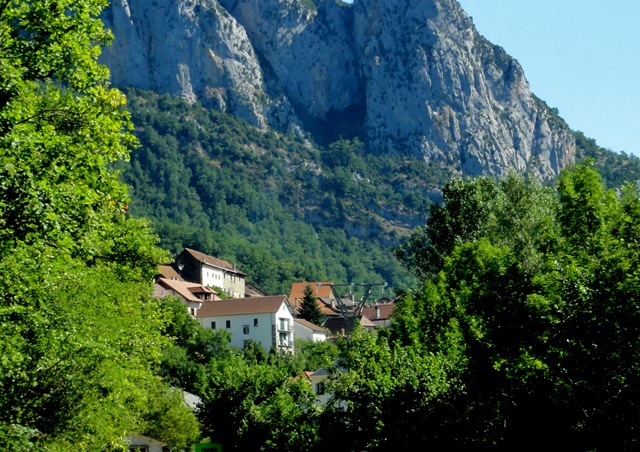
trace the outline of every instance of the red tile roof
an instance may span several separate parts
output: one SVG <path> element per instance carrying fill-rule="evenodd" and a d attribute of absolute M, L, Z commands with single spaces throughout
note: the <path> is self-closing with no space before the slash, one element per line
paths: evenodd
<path fill-rule="evenodd" d="M 294 312 L 299 312 L 304 295 L 304 291 L 307 285 L 310 285 L 314 290 L 314 294 L 317 299 L 317 303 L 324 315 L 335 315 L 336 311 L 330 307 L 331 302 L 334 298 L 331 287 L 326 284 L 332 284 L 332 282 L 301 282 L 293 283 L 290 294 L 289 299 Z M 317 286 L 320 284 L 325 284 L 319 287 Z"/>
<path fill-rule="evenodd" d="M 278 311 L 283 303 L 287 302 L 287 297 L 284 295 L 274 296 L 256 297 L 233 299 L 221 300 L 203 303 L 201 308 L 197 311 L 197 318 L 248 314 L 273 313 Z"/>
<path fill-rule="evenodd" d="M 191 255 L 194 258 L 199 261 L 212 266 L 223 269 L 223 270 L 241 275 L 246 276 L 246 274 L 239 270 L 235 268 L 235 265 L 223 260 L 200 252 L 189 248 L 185 248 L 184 251 Z"/>
<path fill-rule="evenodd" d="M 362 315 L 366 317 L 372 321 L 379 320 L 388 320 L 391 316 L 395 307 L 395 303 L 384 303 L 370 306 L 366 306 L 363 308 Z M 379 309 L 379 317 L 377 314 Z"/>
<path fill-rule="evenodd" d="M 164 278 L 174 280 L 184 281 L 184 279 L 176 272 L 174 268 L 169 265 L 160 265 L 158 268 L 162 278 Z"/>
<path fill-rule="evenodd" d="M 289 297 L 293 304 L 293 300 L 298 298 L 300 299 L 304 298 L 304 291 L 307 285 L 310 285 L 314 290 L 314 295 L 318 298 L 333 298 L 332 288 L 326 284 L 334 284 L 330 281 L 328 282 L 297 282 L 292 284 L 291 291 Z M 318 284 L 325 284 L 319 287 L 318 288 Z"/>

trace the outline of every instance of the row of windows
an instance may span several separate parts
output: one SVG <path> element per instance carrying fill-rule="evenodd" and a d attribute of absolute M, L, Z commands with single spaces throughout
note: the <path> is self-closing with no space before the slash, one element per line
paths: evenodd
<path fill-rule="evenodd" d="M 208 270 L 206 273 L 206 277 L 212 277 L 212 278 L 220 280 L 221 279 L 221 275 L 220 274 L 215 272 L 211 272 L 211 275 Z"/>
<path fill-rule="evenodd" d="M 211 271 L 212 272 L 206 271 L 206 277 L 211 277 L 219 280 L 222 279 L 222 274 L 217 272 Z M 234 275 L 233 274 L 229 275 L 230 282 L 235 282 L 237 277 Z"/>
<path fill-rule="evenodd" d="M 243 328 L 243 333 L 245 334 L 249 334 L 249 325 L 244 325 Z M 225 328 L 229 329 L 230 327 L 231 329 L 231 320 L 226 320 L 225 323 Z M 258 319 L 254 317 L 253 327 L 258 327 Z M 216 329 L 216 321 L 212 321 L 211 324 L 211 329 Z"/>

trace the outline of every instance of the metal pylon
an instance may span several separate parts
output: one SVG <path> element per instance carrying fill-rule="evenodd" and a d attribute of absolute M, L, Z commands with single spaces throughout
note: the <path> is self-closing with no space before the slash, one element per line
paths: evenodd
<path fill-rule="evenodd" d="M 373 287 L 376 286 L 383 286 L 383 291 L 387 286 L 387 282 L 383 283 L 362 283 L 340 284 L 318 283 L 315 287 L 330 286 L 334 296 L 338 304 L 338 308 L 342 317 L 345 322 L 347 335 L 349 335 L 353 325 L 354 319 L 360 316 Z M 364 291 L 359 301 L 355 303 L 352 309 L 344 303 L 342 294 L 340 292 L 337 288 L 344 287 L 349 287 L 349 293 L 352 293 L 354 286 L 360 286 L 364 288 Z"/>

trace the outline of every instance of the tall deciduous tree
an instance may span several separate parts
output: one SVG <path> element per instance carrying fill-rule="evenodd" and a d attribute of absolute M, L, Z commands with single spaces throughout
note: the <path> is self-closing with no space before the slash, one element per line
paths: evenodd
<path fill-rule="evenodd" d="M 106 0 L 9 0 L 0 2 L 0 348 L 0 448 L 8 450 L 99 450 L 117 442 L 124 434 L 149 429 L 149 402 L 162 384 L 152 371 L 166 342 L 160 334 L 164 321 L 155 302 L 149 300 L 150 282 L 164 253 L 155 246 L 156 238 L 144 222 L 126 217 L 127 193 L 110 163 L 127 158 L 133 140 L 122 94 L 107 85 L 108 70 L 96 62 L 101 48 L 111 37 L 98 17 Z"/>
<path fill-rule="evenodd" d="M 318 410 L 314 403 L 315 397 L 306 378 L 293 378 L 285 366 L 251 362 L 239 356 L 233 356 L 227 360 L 211 361 L 198 415 L 205 434 L 213 440 L 222 443 L 225 450 L 252 451 L 290 451 L 311 450 L 317 441 L 317 418 Z"/>
<path fill-rule="evenodd" d="M 366 331 L 357 324 L 349 338 L 339 341 L 340 357 L 335 366 L 330 367 L 332 373 L 327 384 L 327 389 L 332 395 L 320 418 L 320 441 L 318 450 L 330 449 L 339 452 L 367 450 L 374 451 L 413 450 L 416 444 L 423 444 L 436 450 L 445 450 L 453 447 L 452 441 L 438 442 L 448 418 L 441 416 L 446 407 L 441 403 L 443 395 L 450 391 L 454 391 L 459 382 L 451 377 L 450 367 L 460 354 L 422 354 L 418 348 L 401 346 L 391 343 L 386 335 Z"/>
<path fill-rule="evenodd" d="M 640 420 L 640 351 L 640 310 L 635 302 L 640 296 L 637 228 L 640 200 L 637 185 L 627 185 L 619 195 L 606 189 L 590 162 L 563 172 L 555 194 L 516 175 L 499 181 L 480 179 L 457 182 L 427 225 L 410 240 L 409 264 L 424 276 L 424 286 L 398 305 L 392 333 L 397 342 L 434 355 L 454 345 L 464 353 L 451 374 L 460 381 L 464 391 L 449 394 L 452 428 L 447 433 L 467 447 L 486 445 L 504 450 L 541 448 L 548 438 L 554 438 L 555 446 L 570 450 L 625 450 L 639 440 L 635 427 Z M 531 431 L 545 432 L 545 438 L 526 435 Z M 467 201 L 474 207 L 466 210 Z"/>

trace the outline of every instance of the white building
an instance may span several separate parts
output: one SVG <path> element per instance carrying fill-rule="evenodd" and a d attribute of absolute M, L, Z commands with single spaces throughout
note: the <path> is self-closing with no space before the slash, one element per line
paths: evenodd
<path fill-rule="evenodd" d="M 245 297 L 245 273 L 237 269 L 235 265 L 221 259 L 187 248 L 185 248 L 176 258 L 175 265 L 180 276 L 188 281 L 195 282 L 207 287 L 217 287 L 221 289 L 230 297 L 239 298 Z"/>
<path fill-rule="evenodd" d="M 294 330 L 293 326 L 294 322 L 293 312 L 286 296 L 275 296 L 255 297 L 224 300 L 203 303 L 196 316 L 202 327 L 217 330 L 227 330 L 231 335 L 231 345 L 241 349 L 250 340 L 260 343 L 268 352 L 273 348 L 280 351 L 293 352 Z"/>
<path fill-rule="evenodd" d="M 326 385 L 327 385 L 327 381 L 330 375 L 329 371 L 325 368 L 322 368 L 314 372 L 305 372 L 306 375 L 311 385 L 313 391 L 316 397 L 316 404 L 322 406 L 326 405 L 328 401 L 329 401 L 333 394 L 328 391 Z"/>
<path fill-rule="evenodd" d="M 294 319 L 294 331 L 296 339 L 310 340 L 314 342 L 322 341 L 326 341 L 328 333 L 326 329 L 321 327 L 306 320 L 302 319 Z"/>
<path fill-rule="evenodd" d="M 169 452 L 170 450 L 169 446 L 165 443 L 145 436 L 136 434 L 128 436 L 124 439 L 129 443 L 128 450 L 130 452 Z"/>

